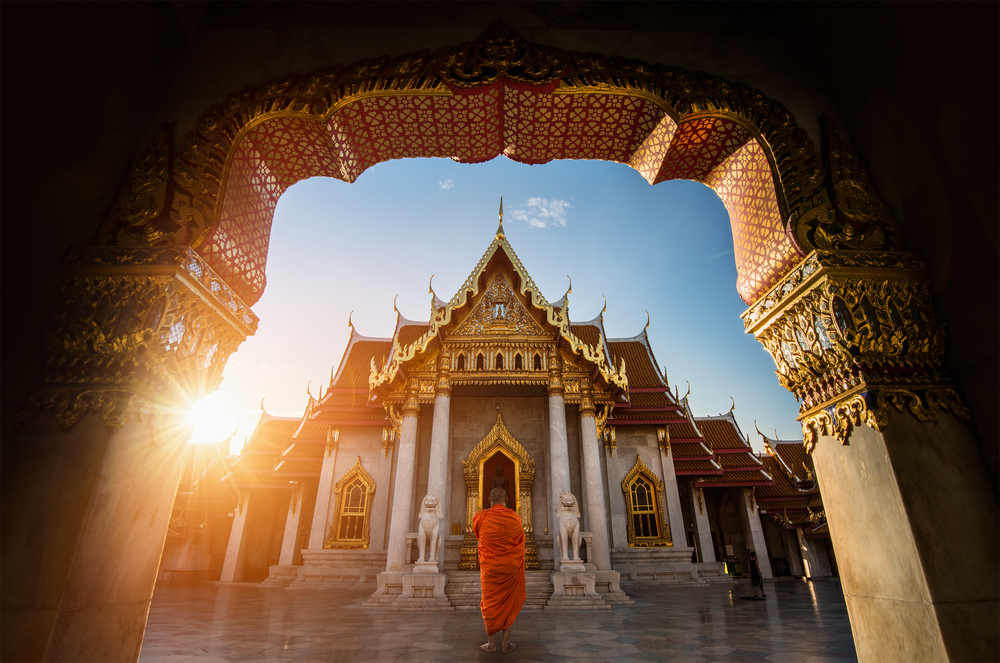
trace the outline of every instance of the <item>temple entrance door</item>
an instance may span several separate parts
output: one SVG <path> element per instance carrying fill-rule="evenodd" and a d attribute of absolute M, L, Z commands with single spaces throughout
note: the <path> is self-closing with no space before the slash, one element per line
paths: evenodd
<path fill-rule="evenodd" d="M 497 450 L 493 455 L 483 461 L 482 470 L 480 474 L 480 480 L 482 487 L 481 493 L 480 508 L 485 509 L 490 508 L 489 494 L 494 487 L 501 487 L 505 489 L 508 495 L 506 504 L 508 508 L 516 509 L 518 492 L 517 488 L 518 476 L 514 461 L 501 450 Z"/>
<path fill-rule="evenodd" d="M 495 483 L 502 484 L 498 479 L 506 479 L 508 490 L 508 507 L 516 510 L 523 523 L 526 540 L 526 569 L 538 569 L 537 546 L 534 539 L 531 495 L 534 476 L 534 461 L 523 447 L 506 428 L 498 414 L 496 423 L 487 436 L 477 444 L 467 459 L 463 460 L 463 469 L 467 490 L 467 504 L 463 543 L 461 553 L 460 570 L 478 570 L 477 542 L 472 530 L 473 517 L 482 509 L 489 508 L 489 494 Z M 497 468 L 503 471 L 497 475 Z"/>

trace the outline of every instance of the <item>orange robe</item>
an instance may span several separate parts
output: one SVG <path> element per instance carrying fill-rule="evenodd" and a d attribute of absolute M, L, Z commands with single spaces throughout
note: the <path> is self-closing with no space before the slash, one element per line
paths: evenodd
<path fill-rule="evenodd" d="M 481 582 L 482 592 L 481 609 L 488 636 L 507 629 L 514 623 L 526 598 L 525 563 L 525 538 L 522 521 L 515 511 L 501 504 L 479 512 L 474 516 L 473 531 L 478 541 L 478 554 L 481 572 Z"/>

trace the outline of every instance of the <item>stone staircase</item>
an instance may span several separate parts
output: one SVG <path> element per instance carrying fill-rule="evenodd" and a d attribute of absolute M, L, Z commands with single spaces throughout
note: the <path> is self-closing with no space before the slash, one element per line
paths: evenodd
<path fill-rule="evenodd" d="M 480 575 L 478 571 L 449 571 L 448 576 L 448 582 L 445 588 L 445 592 L 456 610 L 479 610 L 481 595 Z M 528 570 L 526 574 L 526 599 L 522 610 L 542 610 L 549 600 L 554 589 L 550 576 L 550 571 Z"/>

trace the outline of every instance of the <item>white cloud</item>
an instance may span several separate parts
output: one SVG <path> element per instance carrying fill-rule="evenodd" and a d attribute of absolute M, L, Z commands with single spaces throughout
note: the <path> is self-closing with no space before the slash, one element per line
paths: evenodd
<path fill-rule="evenodd" d="M 441 190 L 446 190 L 454 187 L 455 185 L 452 179 L 450 179 L 443 181 L 439 181 L 439 186 Z"/>
<path fill-rule="evenodd" d="M 533 227 L 540 228 L 559 226 L 566 227 L 568 221 L 567 210 L 574 206 L 568 201 L 559 199 L 550 199 L 534 197 L 528 199 L 526 208 L 513 209 L 509 214 L 515 219 L 524 222 Z"/>

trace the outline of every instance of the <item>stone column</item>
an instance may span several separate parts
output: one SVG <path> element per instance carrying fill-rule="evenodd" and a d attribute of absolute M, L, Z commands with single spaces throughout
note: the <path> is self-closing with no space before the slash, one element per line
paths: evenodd
<path fill-rule="evenodd" d="M 664 496 L 671 536 L 675 547 L 687 547 L 686 534 L 686 528 L 683 515 L 670 443 L 668 427 L 657 428 L 658 443 L 660 451 L 661 468 L 664 486 Z"/>
<path fill-rule="evenodd" d="M 804 535 L 804 529 L 798 527 L 795 531 L 798 545 L 805 568 L 804 575 L 809 578 L 828 577 L 832 576 L 829 558 L 825 546 L 819 541 L 806 539 Z"/>
<path fill-rule="evenodd" d="M 782 530 L 783 543 L 788 555 L 789 566 L 789 570 L 792 576 L 800 577 L 807 576 L 803 567 L 803 556 L 796 531 L 787 529 L 783 527 Z"/>
<path fill-rule="evenodd" d="M 242 577 L 242 568 L 246 550 L 246 538 L 247 534 L 245 526 L 249 510 L 250 496 L 249 492 L 241 492 L 235 512 L 231 531 L 219 582 L 233 582 Z"/>
<path fill-rule="evenodd" d="M 582 442 L 583 469 L 588 517 L 588 526 L 592 535 L 591 547 L 588 551 L 591 563 L 595 564 L 597 570 L 611 570 L 609 538 L 600 459 L 601 447 L 598 440 L 595 413 L 595 407 L 590 386 L 585 384 L 579 411 Z"/>
<path fill-rule="evenodd" d="M 303 488 L 300 483 L 291 493 L 287 517 L 283 535 L 278 564 L 283 565 L 293 565 L 300 522 L 302 509 Z"/>
<path fill-rule="evenodd" d="M 567 430 L 563 386 L 561 372 L 561 362 L 558 349 L 554 346 L 549 349 L 548 357 L 549 373 L 548 401 L 549 409 L 549 427 L 550 471 L 553 503 L 551 508 L 554 515 L 561 494 L 570 491 L 570 472 L 569 468 Z M 552 524 L 558 522 L 558 517 L 551 519 Z"/>
<path fill-rule="evenodd" d="M 434 406 L 427 487 L 427 493 L 434 494 L 439 498 L 443 513 L 440 523 L 441 543 L 437 551 L 438 568 L 443 570 L 444 556 L 444 541 L 450 530 L 448 526 L 450 516 L 448 482 L 449 468 L 450 416 L 450 379 L 451 357 L 442 352 L 439 362 L 439 371 Z M 518 497 L 512 495 L 512 503 Z"/>
<path fill-rule="evenodd" d="M 781 383 L 801 401 L 800 415 L 807 452 L 813 455 L 859 660 L 997 660 L 1000 656 L 997 615 L 1000 610 L 1000 581 L 996 562 L 1000 554 L 1000 525 L 995 491 L 970 426 L 972 417 L 943 367 L 946 333 L 934 310 L 928 277 L 920 256 L 903 252 L 815 250 L 807 256 L 743 315 L 745 325 L 773 356 Z"/>
<path fill-rule="evenodd" d="M 773 572 L 759 513 L 752 488 L 742 488 L 738 490 L 740 498 L 740 514 L 746 540 L 749 548 L 756 553 L 760 568 L 762 578 L 773 578 Z"/>
<path fill-rule="evenodd" d="M 410 378 L 406 401 L 403 409 L 400 436 L 397 451 L 397 459 L 390 528 L 386 571 L 391 572 L 402 572 L 407 561 L 406 557 L 408 548 L 406 538 L 411 526 L 415 463 L 415 452 L 419 409 L 416 380 Z"/>
<path fill-rule="evenodd" d="M 307 547 L 311 550 L 318 550 L 323 548 L 328 532 L 331 516 L 330 510 L 334 503 L 333 488 L 335 484 L 334 479 L 334 473 L 339 443 L 339 430 L 328 427 L 327 432 L 327 441 L 322 461 L 316 499 Z"/>
<path fill-rule="evenodd" d="M 217 387 L 226 359 L 256 327 L 257 318 L 231 289 L 192 249 L 166 244 L 151 251 L 146 247 L 91 246 L 74 248 L 66 256 L 42 339 L 48 356 L 46 374 L 37 376 L 37 387 L 16 417 L 15 428 L 5 431 L 1 486 L 2 494 L 2 636 L 5 660 L 135 660 L 139 651 L 190 432 L 184 414 L 191 404 Z"/>
<path fill-rule="evenodd" d="M 692 482 L 690 489 L 696 536 L 698 537 L 698 546 L 703 564 L 717 562 L 710 526 L 706 498 L 702 489 L 698 487 Z"/>

